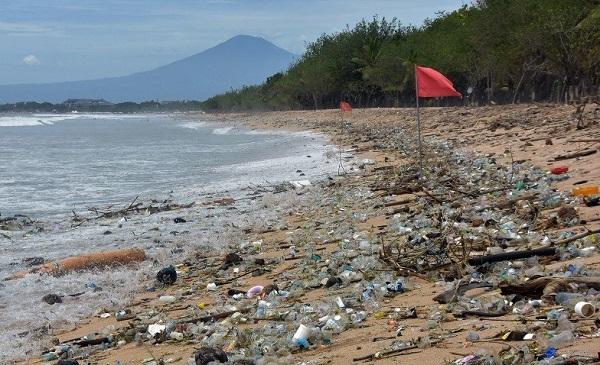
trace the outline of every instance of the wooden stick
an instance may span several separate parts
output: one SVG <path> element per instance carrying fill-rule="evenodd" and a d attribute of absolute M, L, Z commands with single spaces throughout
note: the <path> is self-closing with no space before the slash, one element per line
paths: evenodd
<path fill-rule="evenodd" d="M 192 323 L 212 321 L 228 317 L 232 315 L 237 312 L 244 313 L 245 313 L 249 312 L 252 308 L 253 307 L 249 307 L 245 308 L 242 308 L 238 310 L 224 312 L 216 314 L 199 317 L 190 319 L 184 319 L 177 322 L 179 323 Z"/>
<path fill-rule="evenodd" d="M 469 265 L 476 266 L 482 265 L 486 263 L 491 263 L 503 261 L 522 259 L 531 257 L 536 256 L 550 256 L 556 254 L 557 249 L 554 247 L 544 247 L 536 249 L 521 251 L 517 251 L 474 257 L 469 258 L 468 261 Z"/>
<path fill-rule="evenodd" d="M 404 351 L 418 348 L 418 346 L 416 345 L 410 345 L 399 349 L 394 350 L 382 351 L 356 358 L 353 358 L 353 361 L 360 361 L 377 359 L 387 357 Z M 431 341 L 431 345 L 436 344 L 442 341 L 443 340 L 433 340 L 435 341 Z"/>
<path fill-rule="evenodd" d="M 554 161 L 558 161 L 570 159 L 587 156 L 597 153 L 597 149 L 587 149 L 589 150 L 584 150 L 582 151 L 569 154 L 559 155 L 554 158 Z"/>
<path fill-rule="evenodd" d="M 215 283 L 218 285 L 222 285 L 230 283 L 240 278 L 250 274 L 259 270 L 261 268 L 256 268 L 254 269 L 237 276 L 223 281 L 217 282 Z"/>
<path fill-rule="evenodd" d="M 588 231 L 562 240 L 555 243 L 553 244 L 556 245 L 563 245 L 577 240 L 583 238 L 593 234 L 600 233 L 600 229 L 596 229 L 594 230 L 588 230 Z"/>
<path fill-rule="evenodd" d="M 582 139 L 568 140 L 567 143 L 595 143 L 600 142 L 600 138 L 596 138 L 598 139 Z"/>

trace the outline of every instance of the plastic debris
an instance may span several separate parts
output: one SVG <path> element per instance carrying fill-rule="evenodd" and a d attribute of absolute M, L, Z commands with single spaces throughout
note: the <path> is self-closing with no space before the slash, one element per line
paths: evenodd
<path fill-rule="evenodd" d="M 177 274 L 175 269 L 172 265 L 162 269 L 157 273 L 156 278 L 157 281 L 165 285 L 170 285 L 174 283 L 177 279 Z"/>

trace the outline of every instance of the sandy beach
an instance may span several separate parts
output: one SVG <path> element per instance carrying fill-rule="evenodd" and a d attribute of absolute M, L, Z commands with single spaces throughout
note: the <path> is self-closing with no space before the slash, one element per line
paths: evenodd
<path fill-rule="evenodd" d="M 197 349 L 207 345 L 225 350 L 231 363 L 246 364 L 347 364 L 369 362 L 380 364 L 442 364 L 477 353 L 509 358 L 528 345 L 532 354 L 544 353 L 548 339 L 543 337 L 557 325 L 538 320 L 560 305 L 547 301 L 527 313 L 515 313 L 512 306 L 498 317 L 456 314 L 460 303 L 482 303 L 504 297 L 498 284 L 507 275 L 501 263 L 485 272 L 466 264 L 469 258 L 490 253 L 529 250 L 554 244 L 563 252 L 548 260 L 522 260 L 512 266 L 511 283 L 522 283 L 539 274 L 564 278 L 569 264 L 581 269 L 577 276 L 593 278 L 600 277 L 600 256 L 597 242 L 579 244 L 578 249 L 589 247 L 590 254 L 566 255 L 559 242 L 573 235 L 600 228 L 600 207 L 588 206 L 569 194 L 575 187 L 600 184 L 600 123 L 591 107 L 583 117 L 587 127 L 577 130 L 572 106 L 532 104 L 483 107 L 422 108 L 426 184 L 418 184 L 415 154 L 415 109 L 357 109 L 343 115 L 337 110 L 204 115 L 200 117 L 228 126 L 258 129 L 309 131 L 326 134 L 340 150 L 327 157 L 339 172 L 305 187 L 285 185 L 257 191 L 251 199 L 252 209 L 236 199 L 204 201 L 202 206 L 237 214 L 239 210 L 268 211 L 268 221 L 248 221 L 220 234 L 218 250 L 205 247 L 146 266 L 143 288 L 128 304 L 92 309 L 98 315 L 60 328 L 51 328 L 40 337 L 49 346 L 99 338 L 98 344 L 77 346 L 70 356 L 83 364 L 188 364 Z M 569 311 L 577 338 L 557 348 L 560 355 L 597 358 L 600 345 L 600 333 L 597 327 L 598 311 L 586 320 Z M 490 283 L 490 287 L 473 288 L 447 304 L 433 298 L 463 281 L 476 277 Z M 318 336 L 310 336 L 307 346 L 289 345 L 299 323 L 321 328 Z M 370 283 L 385 285 L 385 280 L 402 282 L 402 288 L 372 295 L 372 304 L 364 294 Z M 177 280 L 171 285 L 156 284 L 154 274 L 171 262 L 177 270 Z M 148 324 L 172 326 L 171 331 L 183 334 L 181 338 L 148 338 Z M 535 333 L 534 341 L 502 340 L 507 331 Z M 511 221 L 513 236 L 501 242 L 491 235 L 499 232 Z M 325 335 L 328 320 L 344 322 L 341 330 Z M 497 218 L 482 218 L 474 212 L 488 204 Z M 417 251 L 413 248 L 431 242 L 443 252 Z M 18 363 L 45 363 L 39 354 L 30 354 Z M 555 166 L 568 166 L 567 175 L 552 175 L 548 171 Z M 190 215 L 196 207 L 175 210 L 172 215 Z M 127 320 L 116 320 L 115 311 L 127 310 Z M 557 189 L 557 203 L 547 203 L 552 189 Z M 451 237 L 457 246 L 444 246 L 440 238 Z M 247 298 L 246 291 L 261 286 L 258 295 Z M 267 315 L 256 314 L 261 305 L 267 306 Z M 469 333 L 476 333 L 478 340 L 468 341 Z M 190 224 L 201 230 L 201 219 Z M 236 259 L 225 260 L 227 254 L 236 254 Z"/>

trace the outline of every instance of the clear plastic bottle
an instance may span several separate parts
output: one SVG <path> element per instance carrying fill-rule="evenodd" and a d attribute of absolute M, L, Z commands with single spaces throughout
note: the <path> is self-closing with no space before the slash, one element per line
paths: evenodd
<path fill-rule="evenodd" d="M 572 309 L 573 309 L 576 303 L 585 300 L 585 298 L 582 294 L 576 293 L 560 292 L 556 294 L 555 299 L 556 304 Z"/>
<path fill-rule="evenodd" d="M 575 338 L 572 332 L 572 331 L 567 330 L 559 333 L 547 340 L 546 345 L 548 347 L 561 348 L 567 346 L 571 344 L 575 341 Z"/>
<path fill-rule="evenodd" d="M 352 323 L 357 324 L 363 321 L 367 318 L 367 313 L 364 311 L 359 311 L 351 314 L 351 319 Z"/>
<path fill-rule="evenodd" d="M 266 316 L 267 309 L 268 305 L 266 301 L 261 300 L 258 304 L 255 316 L 260 319 L 265 318 Z"/>
<path fill-rule="evenodd" d="M 324 345 L 325 344 L 329 344 L 332 342 L 333 334 L 333 330 L 324 326 L 321 330 L 321 339 Z"/>

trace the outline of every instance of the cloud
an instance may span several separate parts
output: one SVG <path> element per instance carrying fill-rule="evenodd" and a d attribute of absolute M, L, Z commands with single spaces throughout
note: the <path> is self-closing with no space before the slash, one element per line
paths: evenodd
<path fill-rule="evenodd" d="M 46 33 L 52 31 L 52 29 L 48 27 L 32 24 L 27 23 L 1 22 L 0 20 L 0 32 L 6 33 L 23 34 L 41 34 Z"/>
<path fill-rule="evenodd" d="M 34 55 L 32 54 L 23 58 L 23 60 L 22 60 L 24 64 L 31 66 L 39 65 L 40 64 L 40 60 Z"/>

